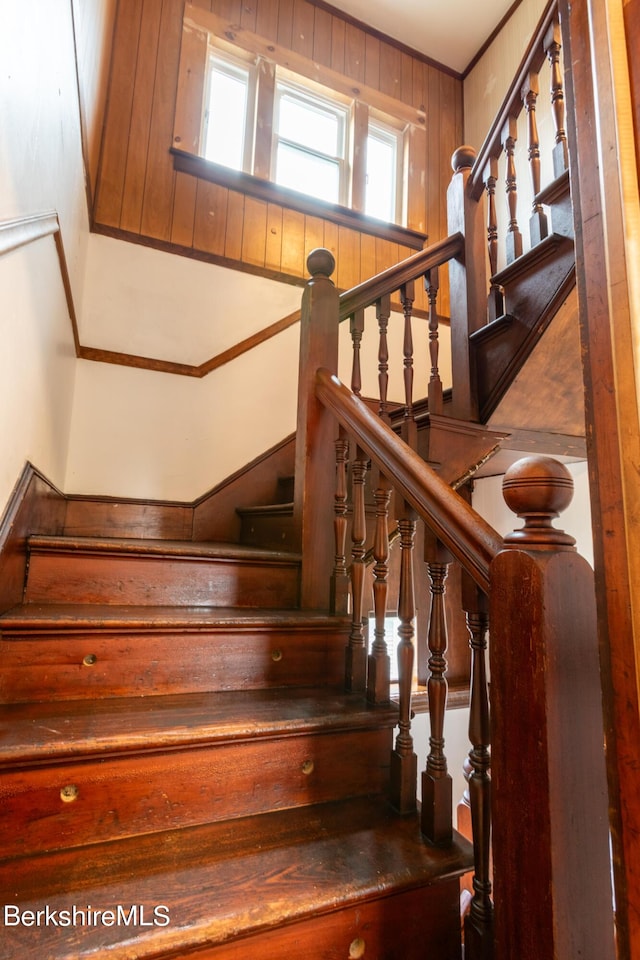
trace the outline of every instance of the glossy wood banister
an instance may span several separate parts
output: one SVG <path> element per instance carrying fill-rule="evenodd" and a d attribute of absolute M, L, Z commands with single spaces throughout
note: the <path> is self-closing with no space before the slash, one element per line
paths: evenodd
<path fill-rule="evenodd" d="M 431 245 L 340 295 L 339 301 L 339 317 L 342 321 L 357 311 L 371 305 L 390 291 L 397 290 L 405 284 L 421 276 L 431 269 L 447 263 L 450 259 L 458 257 L 462 253 L 464 239 L 461 233 L 456 233 Z"/>
<path fill-rule="evenodd" d="M 483 590 L 487 593 L 489 586 L 489 567 L 492 560 L 502 548 L 502 538 L 488 523 L 467 504 L 415 453 L 333 375 L 326 369 L 320 368 L 316 375 L 316 395 L 327 408 L 331 410 L 338 421 L 356 440 L 358 444 L 392 482 L 401 495 L 406 499 Z"/>
<path fill-rule="evenodd" d="M 523 108 L 522 89 L 526 84 L 531 70 L 538 71 L 545 61 L 544 39 L 557 13 L 557 0 L 550 0 L 543 13 L 536 30 L 500 108 L 477 156 L 468 186 L 472 196 L 478 200 L 482 194 L 485 180 L 491 158 L 501 151 L 503 131 L 511 118 L 517 117 Z"/>

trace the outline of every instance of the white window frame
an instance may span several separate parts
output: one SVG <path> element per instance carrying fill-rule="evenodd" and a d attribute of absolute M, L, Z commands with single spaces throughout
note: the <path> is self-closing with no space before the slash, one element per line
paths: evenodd
<path fill-rule="evenodd" d="M 349 108 L 333 98 L 320 95 L 304 85 L 293 82 L 288 79 L 277 78 L 275 87 L 271 160 L 271 180 L 277 184 L 277 163 L 278 147 L 280 143 L 285 143 L 310 155 L 335 163 L 338 169 L 338 195 L 335 202 L 343 206 L 348 206 L 350 172 L 347 159 L 349 148 Z M 288 96 L 311 108 L 336 116 L 338 123 L 339 154 L 335 155 L 308 148 L 303 145 L 279 135 L 279 119 L 281 98 Z M 286 188 L 287 184 L 280 181 L 279 185 Z"/>
<path fill-rule="evenodd" d="M 213 68 L 232 77 L 246 79 L 246 104 L 242 151 L 242 165 L 239 169 L 247 173 L 252 173 L 255 127 L 254 121 L 255 109 L 256 83 L 255 69 L 251 65 L 222 51 L 215 45 L 209 44 L 207 54 L 200 140 L 202 147 L 202 156 L 208 159 L 205 152 L 207 140 L 210 109 L 211 82 L 210 77 Z"/>
<path fill-rule="evenodd" d="M 369 115 L 367 138 L 367 147 L 370 138 L 374 138 L 392 145 L 394 149 L 394 162 L 393 181 L 390 188 L 389 197 L 391 204 L 391 217 L 388 222 L 396 224 L 402 223 L 404 219 L 403 202 L 403 179 L 402 175 L 404 154 L 404 131 L 378 117 Z M 368 148 L 367 151 L 367 165 L 365 171 L 365 177 L 367 181 L 365 188 L 365 215 L 376 219 L 375 215 L 368 210 L 366 199 L 367 195 L 366 190 L 368 183 Z"/>

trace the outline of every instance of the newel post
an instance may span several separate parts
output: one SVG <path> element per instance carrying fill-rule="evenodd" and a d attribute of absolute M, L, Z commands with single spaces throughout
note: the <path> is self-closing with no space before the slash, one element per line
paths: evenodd
<path fill-rule="evenodd" d="M 329 519 L 334 509 L 336 461 L 335 444 L 337 429 L 335 420 L 315 396 L 315 375 L 319 366 L 337 372 L 338 350 L 339 303 L 336 287 L 330 278 L 335 268 L 335 260 L 330 251 L 318 247 L 308 255 L 307 264 L 311 277 L 306 286 L 302 297 L 295 471 L 294 524 L 302 554 L 301 607 L 308 609 L 329 609 L 330 582 L 334 557 L 334 535 Z"/>
<path fill-rule="evenodd" d="M 476 154 L 471 146 L 462 146 L 454 152 L 451 163 L 454 172 L 447 193 L 448 234 L 462 233 L 464 237 L 463 255 L 449 263 L 453 395 L 451 416 L 477 422 L 478 414 L 474 370 L 471 361 L 469 335 L 487 323 L 487 295 L 486 238 L 485 221 L 482 205 L 471 195 L 470 184 L 471 173 Z"/>
<path fill-rule="evenodd" d="M 523 528 L 505 537 L 504 548 L 492 562 L 490 601 L 493 853 L 495 913 L 495 960 L 613 960 L 615 953 L 608 833 L 608 809 L 593 574 L 587 562 L 576 553 L 573 538 L 552 526 L 552 519 L 569 506 L 573 493 L 572 477 L 563 465 L 547 457 L 528 457 L 512 466 L 505 475 L 503 489 L 507 505 L 525 521 Z"/>

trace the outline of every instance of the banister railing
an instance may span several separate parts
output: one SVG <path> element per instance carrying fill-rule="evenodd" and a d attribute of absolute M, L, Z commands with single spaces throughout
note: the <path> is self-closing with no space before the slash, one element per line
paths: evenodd
<path fill-rule="evenodd" d="M 393 479 L 394 487 L 470 574 L 481 589 L 488 593 L 489 585 L 489 570 L 492 559 L 502 547 L 502 537 L 438 475 L 435 471 L 360 400 L 326 369 L 318 369 L 316 376 L 316 394 L 360 447 L 378 466 L 384 475 Z"/>
<path fill-rule="evenodd" d="M 444 746 L 444 719 L 447 702 L 447 628 L 444 607 L 447 573 L 454 557 L 463 567 L 462 606 L 466 616 L 471 659 L 468 773 L 475 866 L 470 910 L 464 921 L 466 960 L 614 960 L 613 929 L 597 634 L 592 571 L 576 553 L 572 538 L 553 527 L 553 519 L 569 504 L 572 482 L 566 467 L 546 458 L 529 458 L 509 470 L 505 478 L 505 500 L 525 526 L 503 539 L 450 486 L 469 475 L 493 450 L 488 432 L 460 475 L 445 476 L 457 442 L 455 431 L 464 424 L 466 456 L 481 414 L 475 346 L 509 324 L 508 310 L 525 259 L 539 269 L 540 251 L 550 249 L 544 205 L 561 229 L 563 258 L 572 257 L 571 212 L 566 180 L 567 150 L 564 131 L 560 33 L 554 3 L 550 3 L 478 159 L 469 147 L 456 150 L 447 200 L 449 237 L 339 296 L 331 280 L 336 263 L 328 250 L 314 250 L 307 260 L 311 277 L 303 296 L 296 459 L 295 516 L 302 552 L 301 606 L 351 614 L 351 629 L 345 657 L 345 689 L 365 695 L 372 705 L 389 702 L 390 657 L 385 622 L 388 607 L 398 619 L 398 731 L 391 758 L 391 802 L 404 815 L 416 809 L 417 765 L 411 729 L 417 570 L 427 569 L 417 587 L 431 595 L 428 643 L 429 752 L 422 776 L 421 829 L 429 843 L 447 845 L 452 835 L 451 781 Z M 520 257 L 516 163 L 517 120 L 524 109 L 527 115 L 528 157 L 532 190 L 531 241 L 539 250 L 498 274 L 499 248 L 507 239 L 507 261 Z M 553 186 L 541 191 L 540 148 L 536 119 L 539 70 L 549 60 L 551 105 L 555 132 Z M 416 413 L 413 312 L 416 281 L 424 278 L 430 308 L 422 342 L 429 359 L 428 414 Z M 439 366 L 438 271 L 449 271 L 452 397 L 445 409 Z M 401 304 L 404 331 L 399 355 L 405 397 L 395 412 L 389 399 L 391 298 L 395 293 Z M 376 306 L 378 397 L 362 400 L 366 308 Z M 351 388 L 338 380 L 338 326 L 348 317 L 352 343 Z M 500 239 L 496 197 L 499 162 L 504 164 L 508 236 Z M 425 434 L 440 430 L 445 439 L 438 448 L 439 474 L 426 463 Z M 390 597 L 392 555 L 389 531 L 396 525 L 398 599 Z M 370 651 L 365 626 L 367 596 L 371 597 L 375 627 Z M 416 540 L 424 552 L 425 568 L 415 562 Z M 491 718 L 489 704 L 487 653 L 491 658 Z M 375 514 L 372 534 L 367 528 L 367 513 Z"/>
<path fill-rule="evenodd" d="M 575 551 L 575 541 L 552 523 L 571 501 L 573 482 L 566 467 L 547 457 L 528 457 L 508 469 L 503 486 L 506 504 L 525 521 L 523 527 L 503 539 L 349 389 L 327 370 L 318 369 L 315 378 L 316 397 L 338 421 L 343 452 L 347 438 L 361 460 L 367 457 L 407 506 L 401 511 L 400 528 L 403 554 L 399 590 L 399 731 L 391 758 L 391 801 L 402 814 L 415 809 L 417 764 L 411 731 L 411 695 L 413 591 L 411 552 L 416 516 L 424 520 L 440 545 L 437 556 L 426 554 L 441 597 L 449 548 L 477 584 L 463 591 L 473 659 L 470 705 L 469 791 L 474 835 L 475 868 L 470 909 L 465 921 L 465 956 L 470 960 L 532 960 L 583 957 L 587 960 L 614 960 L 613 917 L 608 858 L 607 802 L 593 576 L 590 567 Z M 434 603 L 434 688 L 432 693 L 430 751 L 422 778 L 421 831 L 433 843 L 446 844 L 451 836 L 451 790 L 442 734 L 444 669 L 441 602 Z M 492 741 L 490 746 L 486 656 L 488 623 L 491 627 Z M 490 808 L 494 808 L 492 872 L 490 865 Z M 496 892 L 496 915 L 491 900 L 492 876 Z"/>
<path fill-rule="evenodd" d="M 524 245 L 519 219 L 522 177 L 518 175 L 517 148 L 519 119 L 524 111 L 526 115 L 526 161 L 528 168 L 530 204 L 529 228 L 530 246 L 535 246 L 549 235 L 550 228 L 541 192 L 543 152 L 549 145 L 552 177 L 558 178 L 568 170 L 568 152 L 565 122 L 561 35 L 556 0 L 552 0 L 547 5 L 500 109 L 473 163 L 467 186 L 469 196 L 478 203 L 486 192 L 487 247 L 490 277 L 492 282 L 488 319 L 497 319 L 505 309 L 499 282 L 493 281 L 501 268 L 513 262 L 523 253 Z M 548 110 L 551 114 L 554 130 L 551 144 L 541 143 L 538 121 L 538 110 L 541 86 L 541 72 L 546 61 L 548 65 Z M 505 164 L 504 183 L 506 218 L 506 234 L 500 239 L 499 208 L 496 204 L 500 161 Z M 504 243 L 504 256 L 499 255 L 500 245 Z"/>
<path fill-rule="evenodd" d="M 374 304 L 382 297 L 392 291 L 399 290 L 404 284 L 425 276 L 429 271 L 445 264 L 451 259 L 462 254 L 464 237 L 458 232 L 453 235 L 435 243 L 401 261 L 340 295 L 339 302 L 339 312 L 340 320 L 344 320 L 358 311 Z"/>

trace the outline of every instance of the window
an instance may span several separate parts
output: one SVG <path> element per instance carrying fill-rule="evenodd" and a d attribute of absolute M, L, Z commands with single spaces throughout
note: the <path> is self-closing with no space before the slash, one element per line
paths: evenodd
<path fill-rule="evenodd" d="M 371 120 L 368 125 L 365 199 L 365 214 L 387 222 L 395 222 L 400 205 L 399 189 L 401 181 L 399 174 L 401 132 L 391 127 Z"/>
<path fill-rule="evenodd" d="M 403 226 L 409 217 L 415 223 L 425 206 L 417 196 L 425 174 L 425 112 L 371 88 L 355 88 L 352 80 L 301 56 L 280 50 L 257 35 L 243 29 L 240 46 L 226 21 L 216 14 L 185 5 L 172 152 L 176 168 L 235 188 L 247 195 L 277 203 L 283 200 L 282 188 L 296 192 L 300 199 L 288 196 L 288 205 L 315 216 L 326 215 L 319 205 L 324 202 L 334 205 L 333 219 L 362 230 L 365 218 L 371 220 L 366 229 L 408 239 L 404 233 L 414 233 L 409 242 L 418 249 L 423 240 L 424 221 L 417 229 Z M 198 167 L 199 157 L 210 163 Z M 409 171 L 406 184 L 402 175 L 405 168 Z"/>
<path fill-rule="evenodd" d="M 273 142 L 273 178 L 276 183 L 328 202 L 345 204 L 347 197 L 345 172 L 346 166 L 346 138 L 348 110 L 340 105 L 318 97 L 300 88 L 278 82 L 276 89 Z"/>
<path fill-rule="evenodd" d="M 252 138 L 248 122 L 250 111 L 249 107 L 253 102 L 253 86 L 249 68 L 210 51 L 207 66 L 201 140 L 203 157 L 236 170 L 246 169 L 251 156 Z"/>

